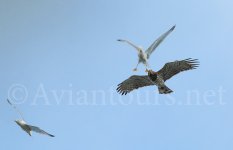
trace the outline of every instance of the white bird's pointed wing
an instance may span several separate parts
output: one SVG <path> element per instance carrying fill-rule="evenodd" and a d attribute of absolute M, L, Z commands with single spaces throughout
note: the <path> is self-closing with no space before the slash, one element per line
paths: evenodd
<path fill-rule="evenodd" d="M 23 121 L 24 119 L 22 114 L 19 110 L 18 108 L 17 110 L 17 107 L 11 103 L 9 99 L 7 99 L 7 101 L 16 111 L 20 116 Z"/>
<path fill-rule="evenodd" d="M 124 42 L 125 42 L 132 46 L 139 52 L 140 49 L 142 49 L 131 42 L 127 40 L 118 39 L 117 41 Z"/>
<path fill-rule="evenodd" d="M 152 53 L 160 44 L 174 29 L 175 28 L 175 24 L 173 27 L 163 34 L 157 39 L 156 39 L 150 47 L 146 50 L 147 58 L 149 58 Z"/>
<path fill-rule="evenodd" d="M 51 137 L 54 137 L 54 135 L 52 135 L 39 128 L 39 127 L 28 125 L 30 127 L 31 131 L 32 131 L 42 134 L 47 135 Z"/>

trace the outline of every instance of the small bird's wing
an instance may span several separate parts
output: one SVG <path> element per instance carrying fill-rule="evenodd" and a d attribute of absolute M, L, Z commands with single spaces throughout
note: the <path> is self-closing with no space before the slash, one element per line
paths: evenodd
<path fill-rule="evenodd" d="M 20 116 L 22 120 L 24 120 L 23 116 L 19 109 L 17 109 L 17 107 L 11 103 L 9 99 L 7 99 L 7 101 L 16 111 Z"/>
<path fill-rule="evenodd" d="M 32 131 L 42 134 L 47 135 L 51 137 L 54 137 L 54 135 L 52 135 L 39 128 L 39 127 L 28 125 L 30 127 L 31 131 Z"/>
<path fill-rule="evenodd" d="M 164 80 L 165 81 L 169 79 L 173 76 L 183 71 L 195 69 L 199 66 L 199 62 L 197 60 L 199 59 L 195 59 L 189 58 L 188 59 L 166 63 L 162 69 L 157 72 L 161 75 L 162 75 L 162 76 Z"/>
<path fill-rule="evenodd" d="M 139 52 L 139 50 L 142 49 L 131 42 L 127 40 L 119 39 L 116 41 L 125 42 L 132 46 Z"/>
<path fill-rule="evenodd" d="M 173 27 L 163 34 L 157 39 L 156 39 L 150 47 L 146 50 L 147 58 L 149 58 L 152 53 L 160 44 L 174 29 L 175 28 L 175 24 Z"/>
<path fill-rule="evenodd" d="M 146 86 L 154 85 L 154 84 L 150 79 L 148 76 L 140 76 L 134 75 L 130 77 L 121 83 L 119 84 L 117 89 L 118 93 L 122 94 L 123 95 L 127 95 L 125 94 L 129 93 L 135 89 L 136 89 Z"/>

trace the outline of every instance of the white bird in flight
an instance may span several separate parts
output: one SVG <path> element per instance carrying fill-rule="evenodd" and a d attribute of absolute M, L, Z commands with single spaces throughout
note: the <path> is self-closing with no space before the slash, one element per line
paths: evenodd
<path fill-rule="evenodd" d="M 125 42 L 132 46 L 137 50 L 138 54 L 138 62 L 136 66 L 133 70 L 133 71 L 137 71 L 137 68 L 140 63 L 142 63 L 147 67 L 149 67 L 148 60 L 153 51 L 157 48 L 164 39 L 174 30 L 175 26 L 175 24 L 173 27 L 168 30 L 168 31 L 163 34 L 153 42 L 151 46 L 145 51 L 140 47 L 127 40 L 119 39 L 116 41 Z"/>
<path fill-rule="evenodd" d="M 32 135 L 31 133 L 32 131 L 42 134 L 47 135 L 51 137 L 54 137 L 54 135 L 52 135 L 46 132 L 38 127 L 30 125 L 25 122 L 21 113 L 16 107 L 16 106 L 13 105 L 9 100 L 8 98 L 7 101 L 19 114 L 21 118 L 22 119 L 16 120 L 14 121 L 26 132 L 31 136 Z"/>

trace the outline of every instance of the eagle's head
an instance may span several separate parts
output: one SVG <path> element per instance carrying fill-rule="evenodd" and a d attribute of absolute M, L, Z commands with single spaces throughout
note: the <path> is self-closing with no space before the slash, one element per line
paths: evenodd
<path fill-rule="evenodd" d="M 147 70 L 145 71 L 149 74 L 148 75 L 152 81 L 155 81 L 157 78 L 157 72 L 155 72 L 152 70 L 145 69 Z"/>
<path fill-rule="evenodd" d="M 150 70 L 147 69 L 144 71 L 148 73 L 148 75 L 155 74 L 157 73 L 155 72 L 154 71 L 150 69 Z"/>

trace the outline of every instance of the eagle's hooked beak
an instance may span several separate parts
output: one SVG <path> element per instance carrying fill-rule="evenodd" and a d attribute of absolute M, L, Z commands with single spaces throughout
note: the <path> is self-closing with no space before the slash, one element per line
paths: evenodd
<path fill-rule="evenodd" d="M 147 69 L 144 71 L 148 73 L 150 71 Z"/>

